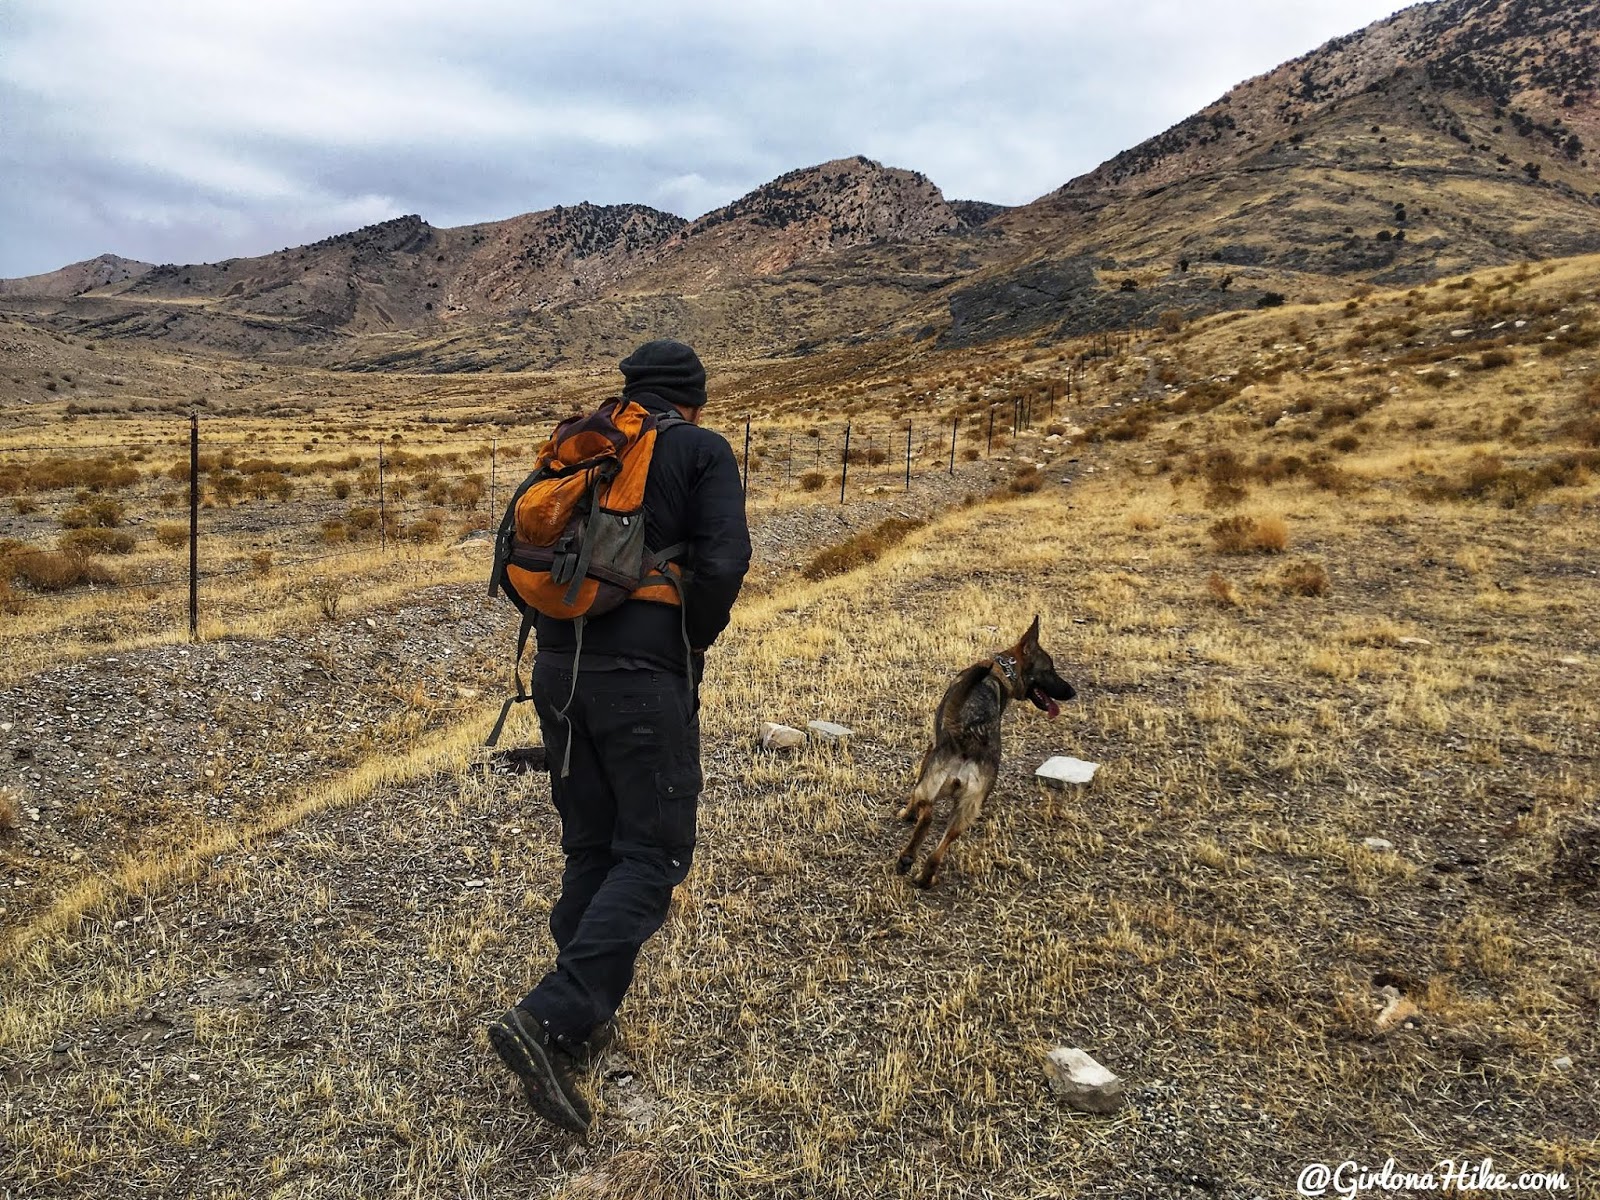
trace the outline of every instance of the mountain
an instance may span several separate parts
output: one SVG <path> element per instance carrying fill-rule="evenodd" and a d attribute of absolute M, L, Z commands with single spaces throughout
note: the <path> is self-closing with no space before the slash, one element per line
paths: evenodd
<path fill-rule="evenodd" d="M 699 291 L 708 286 L 776 274 L 802 261 L 815 260 L 850 248 L 880 242 L 921 242 L 960 231 L 968 224 L 944 199 L 938 187 L 920 173 L 888 167 L 858 155 L 792 171 L 686 225 L 662 245 L 630 283 L 629 292 Z"/>
<path fill-rule="evenodd" d="M 60 299 L 78 295 L 89 290 L 122 284 L 137 279 L 153 268 L 150 264 L 109 254 L 103 254 L 95 258 L 72 264 L 48 273 L 11 279 L 0 279 L 0 296 L 16 296 Z"/>
<path fill-rule="evenodd" d="M 1406 9 L 1237 86 L 1211 105 L 1030 204 L 1014 208 L 947 199 L 926 176 L 856 156 L 789 172 L 693 222 L 638 205 L 562 207 L 486 224 L 439 230 L 414 215 L 260 258 L 89 277 L 66 270 L 0 290 L 50 299 L 39 313 L 97 336 L 150 337 L 241 353 L 308 350 L 346 366 L 504 370 L 624 347 L 644 331 L 674 330 L 736 355 L 808 352 L 833 343 L 914 337 L 949 346 L 1006 337 L 1052 338 L 1261 303 L 1344 295 L 1359 284 L 1406 285 L 1483 266 L 1600 251 L 1599 0 L 1443 0 Z"/>

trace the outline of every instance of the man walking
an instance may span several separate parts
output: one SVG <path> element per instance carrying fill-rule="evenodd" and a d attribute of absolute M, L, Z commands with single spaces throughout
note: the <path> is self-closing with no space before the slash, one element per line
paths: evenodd
<path fill-rule="evenodd" d="M 602 1052 L 615 1032 L 614 1014 L 630 986 L 639 949 L 665 920 L 673 887 L 687 877 L 695 845 L 697 799 L 702 786 L 697 697 L 706 651 L 723 630 L 749 565 L 751 551 L 738 466 L 726 439 L 698 425 L 706 397 L 704 368 L 692 348 L 674 340 L 649 341 L 621 362 L 625 396 L 661 417 L 644 491 L 647 552 L 684 545 L 682 607 L 634 598 L 582 625 L 539 614 L 532 694 L 550 759 L 552 796 L 561 821 L 565 868 L 549 924 L 558 953 L 554 966 L 520 1002 L 489 1026 L 490 1041 L 541 1117 L 562 1128 L 582 1134 L 592 1113 L 577 1084 L 580 1069 Z"/>

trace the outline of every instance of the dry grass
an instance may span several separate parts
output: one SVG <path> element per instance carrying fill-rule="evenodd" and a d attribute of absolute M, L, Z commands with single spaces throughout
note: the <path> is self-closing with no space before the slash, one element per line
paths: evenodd
<path fill-rule="evenodd" d="M 0 1014 L 7 1182 L 24 1194 L 276 1194 L 870 1196 L 1288 1194 L 1301 1165 L 1357 1155 L 1421 1170 L 1445 1157 L 1572 1173 L 1582 1191 L 1600 1167 L 1600 1111 L 1588 1072 L 1600 1057 L 1595 845 L 1596 484 L 1576 476 L 1513 508 L 1424 495 L 1426 481 L 1460 479 L 1479 458 L 1534 472 L 1574 449 L 1559 431 L 1583 409 L 1592 346 L 1530 351 L 1563 318 L 1541 310 L 1511 364 L 1484 370 L 1433 358 L 1440 388 L 1385 358 L 1448 344 L 1462 312 L 1417 313 L 1399 293 L 1363 297 L 1367 344 L 1352 361 L 1304 348 L 1317 319 L 1343 320 L 1341 302 L 1185 323 L 1171 378 L 1216 380 L 1127 421 L 1144 364 L 1095 399 L 1138 437 L 1089 439 L 1075 484 L 958 507 L 910 536 L 878 538 L 856 568 L 808 581 L 797 570 L 742 602 L 711 663 L 702 711 L 707 779 L 701 851 L 624 1009 L 624 1050 L 589 1078 L 600 1120 L 588 1146 L 558 1140 L 527 1116 L 481 1039 L 482 1023 L 538 976 L 552 951 L 543 928 L 561 862 L 542 778 L 485 780 L 466 769 L 485 714 L 416 748 L 400 737 L 246 825 L 155 839 L 77 885 L 16 934 Z M 893 875 L 898 807 L 923 747 L 932 706 L 953 672 L 1014 637 L 1036 611 L 1057 664 L 1082 694 L 1055 725 L 1026 708 L 1007 716 L 1005 769 L 988 810 L 927 895 Z M 309 568 L 272 567 L 251 608 L 217 590 L 218 632 L 318 643 L 327 621 L 395 602 L 429 583 L 477 580 L 484 564 L 408 548 L 403 579 L 375 557 L 323 576 L 337 611 L 319 605 Z M 821 404 L 889 404 L 904 376 L 844 360 L 740 374 L 747 395 L 794 393 L 797 441 Z M 1111 1119 L 1069 1115 L 1043 1085 L 1040 1056 L 1056 1043 L 1082 1046 L 1129 1079 L 1130 1107 Z M 1277 520 L 1258 549 L 1295 550 L 1241 587 L 1215 571 L 1213 492 L 1241 488 Z M 918 382 L 960 404 L 1050 366 L 1017 348 L 965 366 L 932 360 Z M 758 720 L 841 720 L 857 732 L 848 747 L 781 758 L 753 751 Z M 1095 784 L 1068 795 L 1035 787 L 1031 767 L 1056 752 L 1101 762 Z M 762 517 L 832 510 L 769 474 Z M 1595 286 L 1592 265 L 1524 284 L 1528 313 L 1558 292 Z M 1418 1008 L 1415 1020 L 1379 1027 L 1385 986 Z M 504 403 L 503 384 L 457 381 L 482 412 Z M 1466 288 L 1428 290 L 1429 306 L 1476 303 Z M 40 643 L 75 627 L 21 615 Z M 1038 434 L 1025 432 L 1014 452 L 1044 458 Z M 1359 438 L 1333 468 L 1328 439 Z"/>

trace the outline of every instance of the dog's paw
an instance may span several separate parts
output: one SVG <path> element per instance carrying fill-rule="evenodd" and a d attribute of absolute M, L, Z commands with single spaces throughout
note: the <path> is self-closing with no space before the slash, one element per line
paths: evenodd
<path fill-rule="evenodd" d="M 917 888 L 924 890 L 930 889 L 934 881 L 934 877 L 930 874 L 924 873 L 914 877 L 912 881 Z"/>
<path fill-rule="evenodd" d="M 896 870 L 897 874 L 904 875 L 911 869 L 914 860 L 909 856 L 901 856 L 896 863 Z"/>
<path fill-rule="evenodd" d="M 897 814 L 897 820 L 902 822 L 909 823 L 914 820 L 915 815 L 911 806 L 905 806 Z"/>

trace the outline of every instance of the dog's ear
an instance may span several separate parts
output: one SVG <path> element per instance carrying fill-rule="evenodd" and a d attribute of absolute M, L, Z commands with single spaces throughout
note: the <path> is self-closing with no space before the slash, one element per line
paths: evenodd
<path fill-rule="evenodd" d="M 1025 650 L 1038 646 L 1039 639 L 1039 633 L 1040 617 L 1036 614 L 1031 625 L 1018 644 Z"/>

